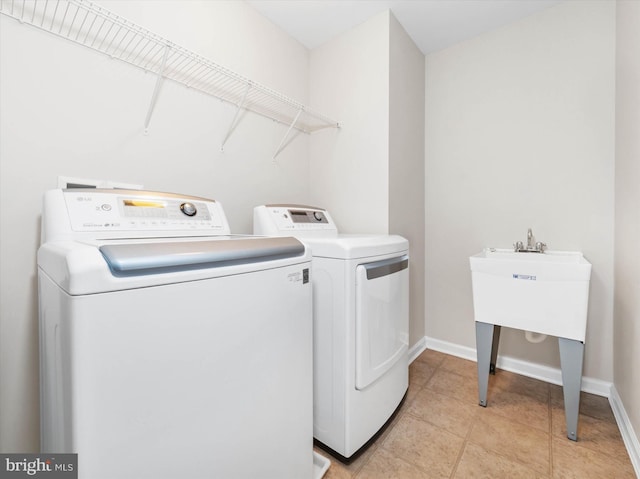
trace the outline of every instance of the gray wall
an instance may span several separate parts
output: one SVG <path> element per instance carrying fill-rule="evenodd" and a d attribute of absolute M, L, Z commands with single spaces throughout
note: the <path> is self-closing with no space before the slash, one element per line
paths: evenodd
<path fill-rule="evenodd" d="M 390 20 L 390 44 L 389 59 L 390 63 L 389 100 L 389 231 L 410 238 L 410 329 L 409 344 L 413 345 L 425 336 L 424 321 L 418 320 L 424 317 L 424 272 L 425 268 L 424 219 L 424 182 L 424 56 L 392 14 Z"/>
<path fill-rule="evenodd" d="M 358 233 L 387 234 L 389 226 L 389 12 L 384 12 L 310 51 L 310 102 L 324 106 L 325 114 L 338 119 L 342 125 L 340 131 L 319 131 L 310 138 L 310 194 L 312 203 L 326 208 L 330 211 L 341 233 Z"/>
<path fill-rule="evenodd" d="M 584 375 L 606 381 L 613 380 L 613 206 L 614 188 L 615 2 L 569 1 L 426 57 L 426 336 L 475 349 L 472 295 L 468 257 L 487 247 L 509 248 L 517 240 L 526 240 L 527 227 L 552 250 L 581 250 L 593 265 L 591 280 Z M 540 344 L 527 343 L 521 331 L 505 330 L 501 339 L 500 355 L 559 368 L 558 342 L 550 338 Z"/>
<path fill-rule="evenodd" d="M 311 51 L 310 102 L 321 104 L 328 114 L 340 119 L 342 127 L 338 132 L 318 132 L 310 139 L 311 202 L 330 209 L 341 233 L 400 234 L 409 240 L 411 250 L 410 333 L 409 344 L 413 347 L 424 335 L 424 142 L 424 57 L 390 11 L 386 11 Z"/>
<path fill-rule="evenodd" d="M 640 432 L 640 276 L 640 253 L 638 249 L 640 242 L 640 56 L 640 3 L 636 1 L 619 0 L 617 4 L 616 111 L 615 240 L 615 298 L 614 321 L 614 383 L 637 437 Z"/>
<path fill-rule="evenodd" d="M 57 175 L 102 179 L 141 184 L 150 189 L 182 192 L 221 200 L 234 233 L 251 233 L 253 206 L 271 202 L 308 202 L 308 135 L 299 135 L 274 163 L 271 157 L 288 127 L 250 113 L 245 116 L 221 153 L 220 144 L 236 111 L 219 101 L 170 82 L 164 82 L 147 136 L 143 134 L 144 121 L 156 78 L 133 67 L 0 15 L 0 287 L 0 451 L 30 452 L 39 450 L 38 347 L 36 267 L 35 256 L 39 241 L 39 219 L 43 191 L 57 186 Z M 308 101 L 308 51 L 243 2 L 115 2 L 100 1 L 103 6 L 187 48 L 304 103 Z"/>

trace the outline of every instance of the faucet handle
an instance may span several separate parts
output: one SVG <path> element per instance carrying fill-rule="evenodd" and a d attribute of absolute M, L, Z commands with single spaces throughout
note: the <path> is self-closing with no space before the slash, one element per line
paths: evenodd
<path fill-rule="evenodd" d="M 535 247 L 537 252 L 538 251 L 543 253 L 547 246 L 545 243 L 541 242 L 536 242 Z"/>
<path fill-rule="evenodd" d="M 524 246 L 522 241 L 517 241 L 514 245 L 514 252 L 518 252 L 524 250 Z"/>

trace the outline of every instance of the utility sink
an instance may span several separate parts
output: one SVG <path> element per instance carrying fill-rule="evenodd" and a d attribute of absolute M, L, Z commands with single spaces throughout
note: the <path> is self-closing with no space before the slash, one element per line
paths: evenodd
<path fill-rule="evenodd" d="M 526 252 L 521 242 L 516 243 L 514 250 L 488 248 L 476 255 L 470 257 L 476 330 L 479 405 L 487 407 L 488 378 L 496 369 L 500 329 L 504 326 L 558 337 L 562 375 L 567 437 L 576 442 L 577 436 L 582 371 L 587 317 L 587 309 L 591 264 L 578 252 L 547 251 L 544 243 L 533 244 L 533 235 L 529 229 Z"/>
<path fill-rule="evenodd" d="M 543 253 L 517 252 L 507 249 L 488 248 L 470 258 L 472 278 L 475 321 L 514 328 L 584 342 L 586 330 L 588 297 L 591 265 L 580 252 L 547 251 Z"/>

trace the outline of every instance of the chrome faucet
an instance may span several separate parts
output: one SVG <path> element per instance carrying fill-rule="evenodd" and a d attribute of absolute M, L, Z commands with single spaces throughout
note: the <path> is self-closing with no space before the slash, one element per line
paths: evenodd
<path fill-rule="evenodd" d="M 517 241 L 514 245 L 514 252 L 522 252 L 543 253 L 547 246 L 545 243 L 539 242 L 535 242 L 535 238 L 532 232 L 531 228 L 529 228 L 527 234 L 527 243 L 525 247 L 522 241 Z"/>
<path fill-rule="evenodd" d="M 534 237 L 531 228 L 529 228 L 527 234 L 527 250 L 532 250 L 530 249 L 534 248 Z"/>

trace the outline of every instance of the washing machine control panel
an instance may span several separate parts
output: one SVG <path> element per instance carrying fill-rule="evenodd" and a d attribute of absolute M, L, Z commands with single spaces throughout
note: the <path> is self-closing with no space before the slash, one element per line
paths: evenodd
<path fill-rule="evenodd" d="M 328 212 L 321 208 L 297 205 L 263 205 L 254 208 L 254 234 L 272 236 L 286 236 L 290 235 L 303 236 L 315 236 L 330 237 L 337 236 L 337 228 Z"/>
<path fill-rule="evenodd" d="M 202 198 L 144 191 L 124 190 L 78 189 L 69 189 L 62 192 L 71 229 L 76 232 L 112 232 L 117 235 L 133 231 L 161 231 L 168 234 L 185 230 L 223 234 L 229 234 L 229 226 L 221 206 L 217 201 Z"/>

